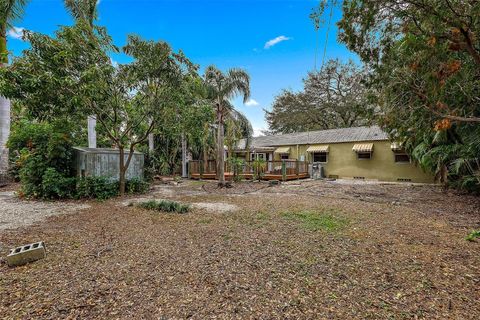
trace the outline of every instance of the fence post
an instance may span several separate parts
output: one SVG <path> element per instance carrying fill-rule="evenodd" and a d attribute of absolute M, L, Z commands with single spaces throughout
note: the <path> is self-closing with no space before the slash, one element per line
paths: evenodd
<path fill-rule="evenodd" d="M 204 165 L 203 161 L 199 161 L 198 163 L 199 167 L 200 179 L 204 180 L 203 179 Z M 208 163 L 207 164 L 208 166 Z"/>
<path fill-rule="evenodd" d="M 284 160 L 282 162 L 282 180 L 285 181 L 286 181 L 286 164 Z"/>
<path fill-rule="evenodd" d="M 299 162 L 300 161 L 296 160 L 296 169 L 297 181 L 299 178 Z"/>

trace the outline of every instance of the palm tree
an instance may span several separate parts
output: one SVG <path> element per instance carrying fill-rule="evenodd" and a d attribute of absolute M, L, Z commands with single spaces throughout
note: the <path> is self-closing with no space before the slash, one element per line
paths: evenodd
<path fill-rule="evenodd" d="M 13 28 L 13 22 L 21 18 L 28 0 L 1 0 L 0 3 L 0 68 L 5 67 L 8 63 L 8 54 L 6 37 L 7 35 L 7 30 Z M 10 130 L 10 115 L 11 107 L 10 100 L 0 96 L 0 173 L 5 173 L 8 169 L 8 150 L 6 146 Z"/>
<path fill-rule="evenodd" d="M 247 102 L 250 96 L 250 77 L 244 70 L 233 68 L 224 73 L 214 66 L 208 66 L 205 72 L 204 78 L 208 93 L 208 97 L 213 104 L 216 112 L 217 132 L 217 178 L 221 187 L 225 185 L 224 160 L 224 126 L 226 118 L 237 113 L 229 101 L 238 95 L 243 95 L 243 101 Z"/>
<path fill-rule="evenodd" d="M 89 26 L 93 29 L 94 25 L 94 22 L 97 18 L 97 8 L 98 0 L 65 0 L 65 5 L 67 9 L 76 21 L 83 21 L 87 22 Z"/>

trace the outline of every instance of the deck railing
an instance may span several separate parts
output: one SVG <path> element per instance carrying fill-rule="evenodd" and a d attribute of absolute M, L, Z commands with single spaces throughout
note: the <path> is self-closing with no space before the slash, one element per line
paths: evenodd
<path fill-rule="evenodd" d="M 285 180 L 308 176 L 308 162 L 304 161 L 290 160 L 280 160 L 276 161 L 265 161 L 263 162 L 247 161 L 242 162 L 241 166 L 237 166 L 237 174 L 241 175 L 245 178 L 252 178 L 256 179 L 260 178 Z M 191 177 L 196 177 L 200 178 L 216 176 L 216 160 L 210 160 L 206 161 L 198 160 L 191 160 L 189 163 L 189 173 Z M 228 161 L 225 161 L 225 173 L 232 176 L 235 170 L 235 165 Z"/>

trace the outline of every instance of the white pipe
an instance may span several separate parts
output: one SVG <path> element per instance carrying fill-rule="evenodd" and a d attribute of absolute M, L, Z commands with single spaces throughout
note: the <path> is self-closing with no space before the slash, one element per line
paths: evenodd
<path fill-rule="evenodd" d="M 88 147 L 91 148 L 97 148 L 96 129 L 96 116 L 88 116 Z"/>

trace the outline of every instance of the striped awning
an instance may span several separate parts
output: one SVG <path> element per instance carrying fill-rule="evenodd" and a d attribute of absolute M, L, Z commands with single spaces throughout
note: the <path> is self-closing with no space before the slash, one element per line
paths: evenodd
<path fill-rule="evenodd" d="M 374 144 L 372 143 L 364 143 L 360 144 L 355 144 L 352 149 L 353 151 L 358 153 L 359 152 L 373 152 L 373 148 Z"/>
<path fill-rule="evenodd" d="M 275 153 L 280 154 L 289 154 L 290 152 L 290 147 L 280 147 L 275 150 Z"/>
<path fill-rule="evenodd" d="M 329 151 L 329 145 L 312 145 L 314 146 L 309 146 L 306 151 L 309 153 L 328 153 Z"/>
<path fill-rule="evenodd" d="M 404 149 L 401 144 L 397 142 L 393 142 L 391 145 L 391 150 L 396 151 L 403 151 Z"/>

